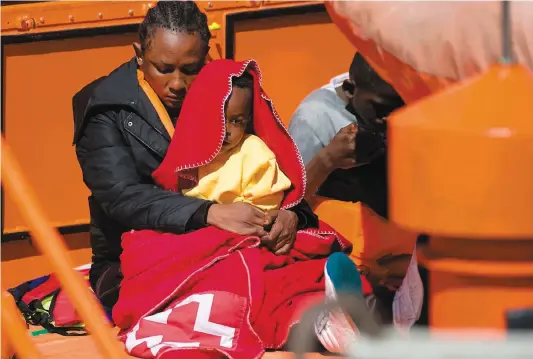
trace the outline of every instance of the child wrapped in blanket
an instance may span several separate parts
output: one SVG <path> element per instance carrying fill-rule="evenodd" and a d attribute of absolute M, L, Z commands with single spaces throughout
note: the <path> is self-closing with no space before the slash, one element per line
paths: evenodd
<path fill-rule="evenodd" d="M 237 63 L 231 60 L 218 60 L 207 64 L 198 76 L 187 94 L 167 155 L 161 165 L 153 174 L 154 179 L 165 188 L 180 191 L 185 195 L 222 204 L 245 202 L 266 213 L 292 207 L 302 201 L 305 190 L 305 171 L 297 148 L 278 118 L 270 102 L 260 87 L 260 71 L 254 62 Z M 333 300 L 339 292 L 362 295 L 362 284 L 360 275 L 356 267 L 346 254 L 337 251 L 329 257 L 325 265 L 326 296 Z M 315 331 L 321 344 L 330 352 L 341 352 L 354 340 L 357 331 L 351 319 L 342 312 L 324 314 L 315 325 Z M 236 67 L 241 70 L 234 73 Z M 269 245 L 275 247 L 275 243 Z"/>
<path fill-rule="evenodd" d="M 238 202 L 248 203 L 265 212 L 269 212 L 280 208 L 285 192 L 291 188 L 291 181 L 279 167 L 274 154 L 260 138 L 253 134 L 252 102 L 253 98 L 253 79 L 249 72 L 245 72 L 239 77 L 234 77 L 232 81 L 232 90 L 225 109 L 226 122 L 225 127 L 225 134 L 221 149 L 217 156 L 209 163 L 198 168 L 198 176 L 199 180 L 196 186 L 182 191 L 184 195 L 212 201 L 223 204 Z"/>

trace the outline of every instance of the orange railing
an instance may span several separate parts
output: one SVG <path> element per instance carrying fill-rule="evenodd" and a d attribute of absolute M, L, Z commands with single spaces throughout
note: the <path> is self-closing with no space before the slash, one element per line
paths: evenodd
<path fill-rule="evenodd" d="M 0 138 L 0 150 L 2 154 L 2 176 L 1 180 L 6 192 L 14 202 L 28 226 L 32 235 L 32 241 L 49 262 L 62 287 L 66 292 L 92 335 L 100 351 L 105 358 L 118 358 L 125 357 L 124 352 L 112 332 L 102 308 L 95 300 L 80 276 L 75 272 L 73 264 L 68 255 L 66 246 L 56 230 L 51 226 L 34 193 L 23 174 L 2 134 Z M 16 319 L 13 307 L 5 306 L 9 301 L 2 297 L 2 321 L 5 326 L 9 326 L 9 332 L 6 336 L 10 344 L 21 358 L 39 358 L 38 353 L 25 332 L 24 326 Z M 8 333 L 5 327 L 3 333 Z"/>
<path fill-rule="evenodd" d="M 38 359 L 42 357 L 38 351 L 35 345 L 31 340 L 26 330 L 25 323 L 13 301 L 13 297 L 8 293 L 2 289 L 1 308 L 2 336 L 4 340 L 2 344 L 2 359 L 10 357 L 12 348 L 17 353 L 17 357 L 21 359 Z"/>

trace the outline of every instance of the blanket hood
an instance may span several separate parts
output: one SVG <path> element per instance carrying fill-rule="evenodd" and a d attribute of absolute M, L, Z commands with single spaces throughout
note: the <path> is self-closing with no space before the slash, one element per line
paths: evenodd
<path fill-rule="evenodd" d="M 253 93 L 253 126 L 254 134 L 263 140 L 275 155 L 281 169 L 291 180 L 292 184 L 283 201 L 282 208 L 289 208 L 298 204 L 305 194 L 306 176 L 304 164 L 298 149 L 276 112 L 271 100 L 263 90 L 261 83 L 261 72 L 255 60 L 239 62 L 231 60 L 217 60 L 207 64 L 195 79 L 188 92 L 175 128 L 175 132 L 165 157 L 161 164 L 153 174 L 154 181 L 166 189 L 175 191 L 180 189 L 179 180 L 198 181 L 196 169 L 211 162 L 220 152 L 225 136 L 225 107 L 232 91 L 232 78 L 241 76 L 246 70 L 254 78 Z"/>

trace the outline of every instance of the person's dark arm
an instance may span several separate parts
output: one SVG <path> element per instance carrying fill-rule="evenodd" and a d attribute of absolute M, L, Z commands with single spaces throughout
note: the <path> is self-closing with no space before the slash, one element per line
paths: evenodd
<path fill-rule="evenodd" d="M 124 144 L 123 139 L 116 124 L 115 113 L 110 112 L 105 114 L 99 114 L 89 119 L 83 133 L 76 146 L 76 152 L 83 174 L 84 181 L 101 207 L 108 216 L 128 227 L 134 229 L 151 229 L 180 234 L 189 230 L 201 228 L 206 225 L 207 213 L 211 202 L 184 196 L 179 193 L 168 191 L 149 183 L 142 183 L 136 171 L 136 165 L 128 147 Z"/>
<path fill-rule="evenodd" d="M 309 200 L 313 195 L 315 195 L 319 188 L 326 180 L 335 168 L 330 158 L 327 147 L 322 149 L 307 163 L 306 168 L 307 181 L 305 198 Z"/>
<path fill-rule="evenodd" d="M 355 138 L 358 129 L 354 123 L 344 127 L 336 134 L 328 145 L 319 151 L 309 162 L 306 166 L 307 180 L 306 198 L 313 196 L 335 169 L 348 169 L 356 167 L 355 151 L 356 147 Z"/>
<path fill-rule="evenodd" d="M 317 191 L 318 189 L 334 169 L 327 147 L 327 143 L 322 143 L 314 129 L 309 123 L 323 123 L 330 122 L 325 111 L 322 107 L 324 105 L 312 103 L 313 104 L 301 105 L 292 117 L 289 126 L 289 131 L 297 146 L 302 156 L 303 161 L 306 166 L 306 173 L 307 181 L 305 198 L 309 200 Z"/>
<path fill-rule="evenodd" d="M 297 216 L 298 220 L 298 224 L 297 229 L 299 230 L 307 228 L 318 228 L 319 223 L 318 221 L 318 217 L 312 210 L 307 201 L 303 200 L 299 204 L 289 209 L 290 211 L 294 212 Z"/>

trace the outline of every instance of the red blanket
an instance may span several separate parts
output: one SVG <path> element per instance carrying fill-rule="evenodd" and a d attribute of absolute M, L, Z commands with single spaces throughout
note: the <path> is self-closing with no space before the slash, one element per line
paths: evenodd
<path fill-rule="evenodd" d="M 237 359 L 248 359 L 260 357 L 266 348 L 280 348 L 286 341 L 291 326 L 297 322 L 302 311 L 324 298 L 324 267 L 327 255 L 335 251 L 351 252 L 351 243 L 341 238 L 324 223 L 319 230 L 306 230 L 298 233 L 294 248 L 288 255 L 278 256 L 259 246 L 260 242 L 257 237 L 245 237 L 209 227 L 184 235 L 164 234 L 153 231 L 133 231 L 124 235 L 122 241 L 123 252 L 121 259 L 124 277 L 118 302 L 113 310 L 113 319 L 121 329 L 121 338 L 130 354 L 145 358 L 208 358 L 224 356 Z M 211 161 L 219 152 L 226 134 L 224 109 L 231 90 L 232 78 L 248 71 L 254 79 L 253 94 L 253 133 L 261 138 L 274 153 L 282 171 L 291 179 L 292 187 L 285 195 L 280 208 L 289 209 L 301 202 L 305 193 L 305 169 L 299 152 L 262 87 L 260 69 L 254 61 L 236 62 L 229 60 L 219 60 L 206 65 L 189 88 L 165 159 L 153 175 L 157 183 L 168 190 L 180 191 L 184 183 L 197 182 L 195 169 Z M 365 291 L 370 292 L 370 287 L 366 282 Z"/>
<path fill-rule="evenodd" d="M 127 351 L 132 355 L 145 358 L 215 358 L 223 356 L 238 359 L 259 358 L 266 348 L 279 348 L 285 344 L 290 327 L 297 322 L 302 311 L 323 298 L 324 292 L 324 267 L 327 255 L 336 250 L 351 251 L 350 242 L 338 237 L 327 225 L 323 224 L 321 229 L 300 231 L 293 250 L 288 255 L 276 256 L 264 248 L 259 247 L 258 237 L 246 237 L 233 234 L 211 227 L 185 235 L 162 234 L 151 231 L 141 231 L 125 234 L 123 238 L 124 251 L 121 259 L 124 277 L 119 300 L 113 311 L 113 320 L 122 329 L 120 337 L 125 343 Z M 371 291 L 367 283 L 364 291 Z"/>

